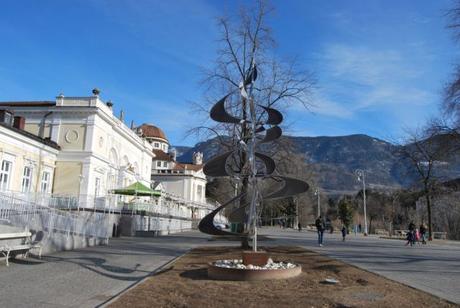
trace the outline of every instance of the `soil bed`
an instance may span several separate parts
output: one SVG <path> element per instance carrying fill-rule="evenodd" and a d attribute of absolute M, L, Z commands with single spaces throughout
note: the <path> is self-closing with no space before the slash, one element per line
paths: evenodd
<path fill-rule="evenodd" d="M 169 268 L 151 277 L 119 298 L 110 307 L 268 307 L 431 307 L 456 307 L 456 306 L 431 295 L 327 257 L 298 247 L 284 247 L 260 247 L 269 252 L 273 260 L 293 262 L 302 265 L 302 273 L 294 278 L 283 280 L 245 282 L 241 281 L 222 281 L 212 280 L 207 277 L 207 263 L 223 259 L 241 259 L 241 249 L 226 247 L 213 247 L 197 248 L 180 258 Z M 324 279 L 334 279 L 340 282 L 336 284 L 327 284 Z"/>

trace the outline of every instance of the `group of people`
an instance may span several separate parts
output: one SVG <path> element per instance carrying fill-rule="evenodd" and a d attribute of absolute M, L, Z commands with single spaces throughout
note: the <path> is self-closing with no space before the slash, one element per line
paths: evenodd
<path fill-rule="evenodd" d="M 408 227 L 409 231 L 407 233 L 407 238 L 406 236 L 407 241 L 406 246 L 410 244 L 412 246 L 419 242 L 423 244 L 427 244 L 426 240 L 427 230 L 426 226 L 422 223 L 417 230 L 415 223 L 411 222 Z M 327 224 L 320 215 L 315 221 L 315 225 L 317 230 L 318 238 L 318 244 L 321 248 L 323 245 L 323 239 L 325 230 L 328 228 Z M 348 230 L 344 225 L 341 230 L 342 236 L 342 240 L 345 241 Z M 299 224 L 299 232 L 301 229 L 300 222 Z"/>
<path fill-rule="evenodd" d="M 407 241 L 406 246 L 410 244 L 410 246 L 412 246 L 416 244 L 416 242 L 421 242 L 422 244 L 426 244 L 426 238 L 427 230 L 426 226 L 422 223 L 419 227 L 419 229 L 417 229 L 414 223 L 410 222 L 406 236 Z"/>

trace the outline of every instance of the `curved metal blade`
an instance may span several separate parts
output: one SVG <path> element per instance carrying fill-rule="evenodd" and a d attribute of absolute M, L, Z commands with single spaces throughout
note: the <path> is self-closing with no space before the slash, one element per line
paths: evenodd
<path fill-rule="evenodd" d="M 258 127 L 257 127 L 255 131 L 257 133 L 263 132 L 265 129 L 266 128 L 262 125 Z"/>
<path fill-rule="evenodd" d="M 235 151 L 230 151 L 215 157 L 209 161 L 204 165 L 203 170 L 204 174 L 211 177 L 217 177 L 228 176 L 228 174 L 226 170 L 226 162 L 228 158 Z"/>
<path fill-rule="evenodd" d="M 246 195 L 245 193 L 237 196 L 233 198 L 216 209 L 207 215 L 203 218 L 201 220 L 199 223 L 198 227 L 201 232 L 206 233 L 212 235 L 222 235 L 241 236 L 245 234 L 224 231 L 216 228 L 213 221 L 216 214 L 221 210 L 230 204 L 238 200 Z"/>
<path fill-rule="evenodd" d="M 284 183 L 283 187 L 279 190 L 269 194 L 262 198 L 266 200 L 270 199 L 271 200 L 280 198 L 284 198 L 292 196 L 306 192 L 309 188 L 309 185 L 305 181 L 294 178 L 286 177 L 282 176 L 280 177 L 284 182 Z"/>
<path fill-rule="evenodd" d="M 227 123 L 240 123 L 241 119 L 237 118 L 233 116 L 228 113 L 227 112 L 225 108 L 225 102 L 228 97 L 231 94 L 228 94 L 216 103 L 212 108 L 210 112 L 210 117 L 214 120 L 218 122 Z"/>
<path fill-rule="evenodd" d="M 259 105 L 261 107 L 267 112 L 268 116 L 268 118 L 265 124 L 276 125 L 280 124 L 282 122 L 283 118 L 282 114 L 279 111 L 275 109 Z"/>
<path fill-rule="evenodd" d="M 256 152 L 255 155 L 258 158 L 264 162 L 266 169 L 266 170 L 263 174 L 261 173 L 260 175 L 270 175 L 275 171 L 276 165 L 273 159 L 270 157 L 261 153 Z"/>
<path fill-rule="evenodd" d="M 280 127 L 278 126 L 274 126 L 266 130 L 266 133 L 263 139 L 262 139 L 258 142 L 259 144 L 273 141 L 277 139 L 282 135 L 282 131 Z"/>

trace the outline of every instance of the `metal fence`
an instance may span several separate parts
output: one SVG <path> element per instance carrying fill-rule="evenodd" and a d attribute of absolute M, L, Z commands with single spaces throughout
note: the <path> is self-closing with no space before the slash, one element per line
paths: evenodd
<path fill-rule="evenodd" d="M 172 230 L 176 231 L 187 230 L 192 227 L 192 221 L 197 221 L 216 208 L 219 204 L 204 203 L 186 200 L 173 195 L 164 194 L 160 197 L 150 198 L 137 198 L 130 202 L 122 202 L 123 198 L 117 195 L 107 195 L 103 197 L 97 197 L 89 195 L 77 195 L 79 196 L 35 193 L 25 193 L 10 191 L 0 193 L 0 219 L 7 220 L 18 226 L 30 228 L 42 228 L 50 233 L 55 232 L 84 236 L 109 238 L 111 231 L 109 217 L 109 213 L 129 214 L 133 215 L 138 214 L 150 217 L 148 223 L 144 218 L 136 220 L 136 228 L 144 231 L 147 225 L 149 230 L 167 231 Z M 227 219 L 223 215 L 218 215 L 214 218 L 216 223 L 227 223 Z"/>
<path fill-rule="evenodd" d="M 87 237 L 108 238 L 111 233 L 108 216 L 104 213 L 97 212 L 93 213 L 81 213 L 69 211 L 65 211 L 57 207 L 47 206 L 42 202 L 37 203 L 31 197 L 23 198 L 17 194 L 0 192 L 0 219 L 19 227 L 30 229 L 39 229 L 47 231 L 49 237 L 54 232 L 62 233 L 69 236 L 74 235 Z"/>

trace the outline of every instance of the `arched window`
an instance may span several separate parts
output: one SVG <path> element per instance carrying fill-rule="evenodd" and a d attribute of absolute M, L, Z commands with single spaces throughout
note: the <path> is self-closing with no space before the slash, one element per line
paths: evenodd
<path fill-rule="evenodd" d="M 127 155 L 124 155 L 123 157 L 121 166 L 125 168 L 128 168 L 129 166 L 129 159 Z"/>
<path fill-rule="evenodd" d="M 109 155 L 109 159 L 110 163 L 113 167 L 117 168 L 119 167 L 118 162 L 118 157 L 117 152 L 113 147 L 110 151 Z"/>

